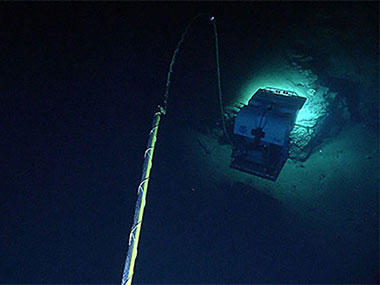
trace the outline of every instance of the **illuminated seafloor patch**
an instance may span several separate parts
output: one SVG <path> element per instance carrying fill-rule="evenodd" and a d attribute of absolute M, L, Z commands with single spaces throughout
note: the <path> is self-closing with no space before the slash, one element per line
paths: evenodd
<path fill-rule="evenodd" d="M 301 64 L 307 62 L 312 58 L 292 55 L 285 58 L 273 58 L 260 67 L 251 77 L 242 89 L 240 93 L 231 104 L 236 106 L 240 103 L 246 104 L 254 93 L 260 88 L 267 87 L 271 87 L 288 90 L 296 92 L 300 96 L 308 98 L 303 107 L 298 113 L 294 128 L 290 135 L 291 142 L 290 157 L 300 160 L 306 160 L 315 149 L 315 147 L 322 143 L 324 139 L 337 131 L 342 123 L 349 118 L 349 114 L 343 98 L 339 97 L 337 93 L 330 91 L 328 87 L 322 85 L 317 76 L 311 69 L 304 69 Z"/>

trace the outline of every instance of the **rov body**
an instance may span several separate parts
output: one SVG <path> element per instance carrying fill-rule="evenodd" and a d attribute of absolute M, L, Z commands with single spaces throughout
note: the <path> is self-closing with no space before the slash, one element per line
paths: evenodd
<path fill-rule="evenodd" d="M 306 98 L 298 96 L 295 92 L 274 88 L 269 87 L 265 88 L 261 88 L 250 98 L 248 105 L 244 105 L 237 114 L 234 119 L 233 134 L 232 139 L 233 147 L 230 167 L 239 170 L 265 178 L 275 181 L 279 175 L 288 157 L 290 143 L 289 135 L 294 126 L 295 120 L 298 112 L 305 103 Z"/>

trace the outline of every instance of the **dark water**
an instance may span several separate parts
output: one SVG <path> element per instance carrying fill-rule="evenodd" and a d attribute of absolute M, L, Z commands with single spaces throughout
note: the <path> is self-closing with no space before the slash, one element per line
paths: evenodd
<path fill-rule="evenodd" d="M 145 3 L 2 3 L 0 7 L 1 61 L 0 65 L 1 117 L 1 196 L 0 283 L 119 283 L 121 277 L 147 137 L 155 107 L 162 100 L 169 63 L 179 37 L 188 21 L 199 12 L 216 14 L 219 33 L 223 90 L 226 100 L 233 99 L 238 88 L 247 81 L 246 74 L 252 72 L 252 62 L 261 63 L 268 54 L 282 52 L 276 43 L 297 47 L 293 40 L 297 35 L 289 35 L 291 27 L 321 25 L 340 30 L 340 35 L 351 32 L 347 17 L 354 11 L 355 26 L 360 25 L 366 33 L 352 33 L 356 44 L 367 38 L 366 45 L 347 46 L 353 53 L 374 55 L 373 60 L 378 62 L 378 4 L 374 2 L 362 3 L 261 3 Z M 169 103 L 169 112 L 161 126 L 134 280 L 138 283 L 378 283 L 378 224 L 373 223 L 361 230 L 365 238 L 345 238 L 318 224 L 311 224 L 287 210 L 281 203 L 257 189 L 230 179 L 221 178 L 217 184 L 198 180 L 193 169 L 203 170 L 191 156 L 191 151 L 183 147 L 186 137 L 177 135 L 185 130 L 213 124 L 219 115 L 217 93 L 213 33 L 206 17 L 192 27 L 176 63 Z M 322 62 L 325 56 L 322 46 L 298 46 L 302 51 L 311 53 Z M 202 184 L 203 192 L 189 191 L 195 182 Z M 356 98 L 349 101 L 353 110 L 358 111 Z M 338 88 L 345 82 L 336 80 L 331 84 Z M 364 121 L 361 115 L 356 113 L 355 119 Z M 357 247 L 364 239 L 368 245 Z M 315 69 L 324 72 L 320 65 Z"/>

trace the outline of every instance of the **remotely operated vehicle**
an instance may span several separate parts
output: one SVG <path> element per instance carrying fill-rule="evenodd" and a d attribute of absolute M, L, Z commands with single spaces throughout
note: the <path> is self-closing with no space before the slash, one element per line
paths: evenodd
<path fill-rule="evenodd" d="M 304 104 L 307 98 L 298 96 L 295 92 L 274 88 L 267 88 L 260 88 L 250 99 L 247 105 L 243 106 L 237 114 L 234 123 L 232 140 L 233 144 L 233 148 L 230 167 L 239 170 L 275 181 L 279 175 L 288 157 L 290 142 L 289 135 L 294 126 L 297 114 Z"/>

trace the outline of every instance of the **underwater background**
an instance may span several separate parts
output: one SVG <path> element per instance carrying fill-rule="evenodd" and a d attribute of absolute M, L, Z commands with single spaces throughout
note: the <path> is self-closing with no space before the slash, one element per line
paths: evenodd
<path fill-rule="evenodd" d="M 214 16 L 218 28 L 222 92 L 226 108 L 240 102 L 245 103 L 258 88 L 268 86 L 296 90 L 312 101 L 321 91 L 323 102 L 316 100 L 316 113 L 327 118 L 315 131 L 319 135 L 306 154 L 289 159 L 275 182 L 229 168 L 232 147 L 219 141 L 217 135 L 221 128 L 217 84 L 214 33 L 208 17 L 201 17 L 191 26 L 175 62 L 167 113 L 160 124 L 133 282 L 137 284 L 260 284 L 264 283 L 279 284 L 379 284 L 379 2 L 310 2 L 148 2 L 80 3 L 68 2 L 0 3 L 0 52 L 1 132 L 0 283 L 85 283 L 110 284 L 120 283 L 133 216 L 144 153 L 154 113 L 163 96 L 169 64 L 178 41 L 188 22 L 200 12 Z"/>

